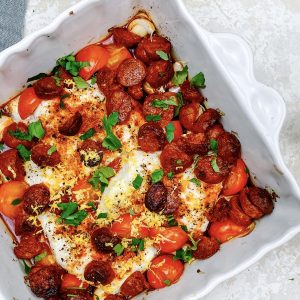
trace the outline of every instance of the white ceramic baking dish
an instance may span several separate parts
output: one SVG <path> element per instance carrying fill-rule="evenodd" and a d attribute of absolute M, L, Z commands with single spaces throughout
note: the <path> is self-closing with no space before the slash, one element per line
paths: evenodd
<path fill-rule="evenodd" d="M 171 39 L 177 56 L 188 63 L 192 75 L 201 70 L 205 74 L 207 87 L 204 92 L 208 98 L 210 107 L 219 107 L 226 115 L 223 121 L 226 129 L 237 131 L 243 147 L 243 155 L 259 185 L 273 188 L 279 196 L 274 213 L 258 222 L 254 231 L 246 237 L 234 240 L 223 245 L 218 253 L 208 260 L 195 262 L 186 267 L 184 275 L 178 283 L 168 288 L 140 296 L 140 299 L 188 300 L 197 299 L 206 294 L 219 283 L 243 270 L 263 256 L 267 252 L 284 243 L 300 230 L 300 194 L 298 186 L 283 162 L 278 145 L 279 132 L 285 116 L 285 107 L 283 99 L 273 90 L 257 82 L 253 76 L 252 54 L 244 41 L 236 36 L 227 34 L 213 34 L 204 30 L 196 24 L 188 13 L 180 0 L 87 0 L 80 3 L 62 14 L 49 26 L 25 38 L 20 43 L 0 53 L 0 104 L 21 89 L 27 78 L 41 72 L 49 71 L 53 66 L 57 58 L 79 49 L 88 43 L 96 41 L 113 25 L 120 24 L 140 9 L 148 11 L 159 28 L 160 32 Z M 23 268 L 13 255 L 11 238 L 1 223 L 0 230 L 1 249 L 0 254 L 0 299 L 16 299 L 21 300 L 36 299 L 23 282 Z M 197 274 L 197 268 L 203 272 Z"/>

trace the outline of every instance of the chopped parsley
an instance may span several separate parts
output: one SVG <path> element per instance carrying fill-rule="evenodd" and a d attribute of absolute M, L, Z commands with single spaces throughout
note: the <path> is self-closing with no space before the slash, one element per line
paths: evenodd
<path fill-rule="evenodd" d="M 138 174 L 132 183 L 133 186 L 136 190 L 140 188 L 142 184 L 143 180 L 143 178 Z"/>
<path fill-rule="evenodd" d="M 201 72 L 200 72 L 194 76 L 190 81 L 190 84 L 196 87 L 201 88 L 205 88 L 205 78 L 203 73 Z"/>
<path fill-rule="evenodd" d="M 156 53 L 160 58 L 166 61 L 170 60 L 169 59 L 168 54 L 163 51 L 159 50 L 157 50 Z"/>
<path fill-rule="evenodd" d="M 102 144 L 103 147 L 109 150 L 114 151 L 119 149 L 123 146 L 122 145 L 120 141 L 114 134 L 112 130 L 112 127 L 116 125 L 118 121 L 118 113 L 116 112 L 112 112 L 108 117 L 104 116 L 102 120 L 106 134 L 106 136 L 103 141 Z"/>
<path fill-rule="evenodd" d="M 173 126 L 175 125 L 171 122 L 167 124 L 166 129 L 166 136 L 169 143 L 173 141 L 174 137 L 175 126 Z"/>
<path fill-rule="evenodd" d="M 19 198 L 15 199 L 10 203 L 14 206 L 15 206 L 21 203 L 23 201 Z"/>
<path fill-rule="evenodd" d="M 170 105 L 171 106 L 177 106 L 178 104 L 175 97 L 173 96 L 165 100 L 155 99 L 151 102 L 151 106 L 158 108 L 162 108 L 164 110 L 168 109 Z"/>
<path fill-rule="evenodd" d="M 51 77 L 54 79 L 57 86 L 60 86 L 61 78 L 55 75 Z"/>
<path fill-rule="evenodd" d="M 200 179 L 199 181 L 197 178 L 191 178 L 193 179 L 188 180 L 193 183 L 197 186 L 200 187 L 201 185 Z"/>
<path fill-rule="evenodd" d="M 33 137 L 35 137 L 39 139 L 42 139 L 45 135 L 45 131 L 40 120 L 38 120 L 38 121 L 30 123 L 28 127 L 29 134 Z"/>
<path fill-rule="evenodd" d="M 89 62 L 80 62 L 76 61 L 75 57 L 72 52 L 70 54 L 58 59 L 56 63 L 57 65 L 62 67 L 67 71 L 73 76 L 78 76 L 80 69 L 81 69 L 87 66 L 91 66 Z"/>
<path fill-rule="evenodd" d="M 2 143 L 0 143 L 0 150 L 1 152 L 4 148 L 4 144 Z"/>
<path fill-rule="evenodd" d="M 131 216 L 135 215 L 135 213 L 133 209 L 131 208 L 129 209 L 129 213 Z"/>
<path fill-rule="evenodd" d="M 103 192 L 106 186 L 108 186 L 108 179 L 114 176 L 115 174 L 114 170 L 110 167 L 104 166 L 100 166 L 94 173 L 92 177 L 88 181 L 93 187 L 94 189 L 101 188 L 99 189 Z"/>
<path fill-rule="evenodd" d="M 34 261 L 37 262 L 41 261 L 41 260 L 47 256 L 47 254 L 45 251 L 41 253 L 34 257 Z"/>
<path fill-rule="evenodd" d="M 178 224 L 178 223 L 174 217 L 173 215 L 168 215 L 167 218 L 168 226 L 170 227 L 177 226 Z"/>
<path fill-rule="evenodd" d="M 213 152 L 217 153 L 218 151 L 218 144 L 217 140 L 213 139 L 210 139 L 210 148 Z"/>
<path fill-rule="evenodd" d="M 78 89 L 85 89 L 89 87 L 89 85 L 82 77 L 78 76 L 74 76 L 73 79 Z"/>
<path fill-rule="evenodd" d="M 95 204 L 96 203 L 91 201 L 87 203 L 87 206 L 91 207 L 92 210 L 97 210 L 97 208 Z"/>
<path fill-rule="evenodd" d="M 186 225 L 181 225 L 181 228 L 186 232 L 188 232 L 188 229 Z"/>
<path fill-rule="evenodd" d="M 99 216 L 98 214 L 97 219 L 103 218 L 107 218 L 108 214 L 106 213 L 99 213 Z"/>
<path fill-rule="evenodd" d="M 175 106 L 174 117 L 177 117 L 179 114 L 179 112 L 184 103 L 182 94 L 183 93 L 179 92 L 176 95 L 176 97 L 178 101 L 178 103 L 176 107 Z"/>
<path fill-rule="evenodd" d="M 28 275 L 30 273 L 31 269 L 31 267 L 27 265 L 28 264 L 24 261 L 26 260 L 23 260 L 24 268 L 25 273 Z"/>
<path fill-rule="evenodd" d="M 177 161 L 176 159 L 176 164 L 180 166 L 181 164 L 182 166 L 183 161 L 179 159 Z"/>
<path fill-rule="evenodd" d="M 47 153 L 49 156 L 56 152 L 57 150 L 55 145 L 52 145 L 47 152 Z"/>
<path fill-rule="evenodd" d="M 171 285 L 171 281 L 167 279 L 168 280 L 164 280 L 164 282 L 166 286 L 170 286 Z"/>
<path fill-rule="evenodd" d="M 157 115 L 149 114 L 148 116 L 147 114 L 145 118 L 147 122 L 152 122 L 150 121 L 156 122 L 161 120 L 163 118 L 159 115 Z"/>
<path fill-rule="evenodd" d="M 177 86 L 181 85 L 187 78 L 188 74 L 188 68 L 189 67 L 185 66 L 182 71 L 179 71 L 175 72 L 175 73 L 172 79 L 173 84 Z"/>
<path fill-rule="evenodd" d="M 97 80 L 96 76 L 93 76 L 91 79 L 91 85 L 94 85 L 95 84 Z"/>
<path fill-rule="evenodd" d="M 96 132 L 94 128 L 91 128 L 88 130 L 83 134 L 78 137 L 82 140 L 85 140 L 92 137 L 95 133 Z"/>
<path fill-rule="evenodd" d="M 217 164 L 217 159 L 218 158 L 214 157 L 211 162 L 211 165 L 213 169 L 216 173 L 220 173 L 220 170 Z"/>
<path fill-rule="evenodd" d="M 152 183 L 156 183 L 162 180 L 164 174 L 162 169 L 157 169 L 159 170 L 155 170 L 151 175 L 151 177 Z"/>
<path fill-rule="evenodd" d="M 121 244 L 119 243 L 115 245 L 113 249 L 117 256 L 119 256 L 123 253 L 124 249 L 124 246 Z"/>
<path fill-rule="evenodd" d="M 61 215 L 57 221 L 59 224 L 63 222 L 68 225 L 73 226 L 77 226 L 87 217 L 88 213 L 84 210 L 78 210 L 78 204 L 74 202 L 69 202 L 67 203 L 59 203 L 58 206 L 62 211 Z"/>
<path fill-rule="evenodd" d="M 28 150 L 24 145 L 20 144 L 17 147 L 17 149 L 20 155 L 24 161 L 29 161 L 30 159 L 31 153 L 32 152 Z"/>
<path fill-rule="evenodd" d="M 60 104 L 59 104 L 61 109 L 65 109 L 65 104 L 63 100 L 66 98 L 70 97 L 70 94 L 62 94 L 64 95 L 60 95 Z"/>
<path fill-rule="evenodd" d="M 141 251 L 143 251 L 145 248 L 144 240 L 142 239 L 137 238 L 133 238 L 131 242 L 132 250 L 133 251 L 137 251 L 139 249 Z"/>
<path fill-rule="evenodd" d="M 45 73 L 40 73 L 27 79 L 27 83 L 32 81 L 40 79 L 49 76 Z"/>
<path fill-rule="evenodd" d="M 187 263 L 193 259 L 192 251 L 190 247 L 185 247 L 187 248 L 183 249 L 176 250 L 176 253 L 173 258 L 176 260 L 177 259 L 179 259 L 186 263 Z"/>
<path fill-rule="evenodd" d="M 174 178 L 174 174 L 172 172 L 168 172 L 167 175 L 168 179 L 173 179 Z"/>

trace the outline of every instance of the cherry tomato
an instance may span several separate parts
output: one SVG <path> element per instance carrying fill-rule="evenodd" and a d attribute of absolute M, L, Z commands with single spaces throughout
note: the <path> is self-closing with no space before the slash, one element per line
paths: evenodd
<path fill-rule="evenodd" d="M 179 139 L 183 133 L 183 131 L 180 121 L 171 121 L 171 122 L 174 126 L 175 130 L 174 131 L 174 137 L 173 141 L 175 141 Z"/>
<path fill-rule="evenodd" d="M 172 227 L 162 228 L 151 228 L 149 231 L 151 239 L 152 238 L 154 238 L 158 236 L 162 238 L 161 239 L 159 243 L 154 245 L 164 253 L 171 253 L 181 248 L 185 245 L 188 240 L 188 236 L 186 232 L 181 228 L 176 226 Z"/>
<path fill-rule="evenodd" d="M 73 187 L 72 189 L 73 193 L 75 191 L 83 190 L 84 189 L 88 189 L 92 188 L 91 184 L 88 181 L 89 178 L 85 177 L 86 178 L 79 179 Z"/>
<path fill-rule="evenodd" d="M 248 174 L 246 170 L 246 166 L 243 160 L 242 159 L 238 159 L 235 165 L 231 170 L 229 174 L 224 183 L 223 191 L 223 195 L 227 196 L 236 194 L 240 192 L 245 186 L 247 184 L 248 178 Z"/>
<path fill-rule="evenodd" d="M 131 233 L 132 227 L 132 222 L 136 216 L 133 216 L 128 213 L 127 213 L 125 214 L 124 214 L 114 221 L 111 227 L 111 232 L 117 235 L 122 238 L 128 238 L 132 237 Z M 138 230 L 138 237 L 142 238 L 147 237 L 149 236 L 149 232 L 148 228 L 144 226 L 140 226 Z"/>
<path fill-rule="evenodd" d="M 103 67 L 107 63 L 109 56 L 109 52 L 104 48 L 100 46 L 94 45 L 89 45 L 78 52 L 76 56 L 76 61 L 87 62 L 91 63 L 90 64 L 90 65 L 80 69 L 79 74 L 83 79 L 87 80 L 97 71 Z"/>
<path fill-rule="evenodd" d="M 147 272 L 147 276 L 149 284 L 155 289 L 162 288 L 174 283 L 178 280 L 184 271 L 184 267 L 183 263 L 179 260 L 174 260 L 172 255 L 162 255 L 155 258 L 151 263 L 150 267 Z"/>
<path fill-rule="evenodd" d="M 19 215 L 21 211 L 22 207 L 22 198 L 25 192 L 28 188 L 29 187 L 25 182 L 21 181 L 11 181 L 3 183 L 0 187 L 0 212 L 1 212 L 6 216 L 12 219 L 13 219 Z M 19 202 L 21 203 L 17 204 L 15 204 Z"/>
<path fill-rule="evenodd" d="M 113 168 L 116 173 L 120 170 L 121 166 L 121 157 L 118 157 L 116 158 L 107 165 L 112 168 Z"/>
<path fill-rule="evenodd" d="M 49 247 L 46 243 L 43 243 L 43 251 L 40 253 L 46 253 L 46 256 L 41 259 L 40 261 L 36 262 L 35 261 L 35 265 L 47 266 L 56 265 L 56 261 L 54 256 L 51 251 Z"/>
<path fill-rule="evenodd" d="M 227 219 L 222 221 L 212 223 L 209 229 L 209 235 L 212 237 L 216 238 L 219 242 L 223 243 L 228 241 L 233 238 L 238 237 L 244 236 L 250 233 L 254 228 L 254 223 L 253 223 L 248 226 L 243 226 L 235 224 L 231 219 Z"/>
<path fill-rule="evenodd" d="M 19 100 L 18 106 L 18 110 L 19 114 L 22 119 L 25 119 L 31 115 L 36 109 L 40 104 L 43 101 L 36 94 L 33 87 L 29 87 L 24 90 L 21 94 Z"/>
<path fill-rule="evenodd" d="M 64 274 L 62 278 L 62 282 L 61 287 L 62 290 L 70 290 L 73 288 L 87 288 L 88 286 L 88 284 L 87 283 L 82 281 L 75 276 L 76 275 L 68 274 Z"/>
<path fill-rule="evenodd" d="M 109 54 L 109 58 L 105 66 L 110 69 L 113 70 L 117 69 L 120 64 L 125 60 L 132 57 L 129 51 L 123 46 L 118 46 L 111 44 L 104 47 L 108 50 Z"/>

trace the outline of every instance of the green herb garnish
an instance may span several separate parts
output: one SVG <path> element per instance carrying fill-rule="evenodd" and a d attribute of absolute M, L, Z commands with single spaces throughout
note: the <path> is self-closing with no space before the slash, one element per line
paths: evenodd
<path fill-rule="evenodd" d="M 173 96 L 165 100 L 155 99 L 151 102 L 151 106 L 158 108 L 162 108 L 164 110 L 168 109 L 170 105 L 171 106 L 177 106 L 178 104 L 175 97 Z"/>
<path fill-rule="evenodd" d="M 40 73 L 36 75 L 27 79 L 27 83 L 32 81 L 40 79 L 49 76 L 45 73 Z"/>
<path fill-rule="evenodd" d="M 99 219 L 100 218 L 107 218 L 108 214 L 106 213 L 99 213 L 100 214 L 96 217 Z"/>
<path fill-rule="evenodd" d="M 162 169 L 157 169 L 159 170 L 155 170 L 151 175 L 151 177 L 152 183 L 156 183 L 162 180 L 164 174 Z"/>
<path fill-rule="evenodd" d="M 21 199 L 17 198 L 18 199 L 14 199 L 11 203 L 14 207 L 15 206 L 21 203 L 23 201 Z"/>
<path fill-rule="evenodd" d="M 78 76 L 74 76 L 73 79 L 78 89 L 85 89 L 89 87 L 89 85 L 82 77 Z"/>
<path fill-rule="evenodd" d="M 169 280 L 164 280 L 164 282 L 166 286 L 170 286 L 171 285 L 171 281 Z"/>
<path fill-rule="evenodd" d="M 220 173 L 220 170 L 217 164 L 217 160 L 216 157 L 214 157 L 211 162 L 211 165 L 213 169 L 216 173 Z"/>
<path fill-rule="evenodd" d="M 95 133 L 96 132 L 94 128 L 91 128 L 88 130 L 83 134 L 78 137 L 82 140 L 85 140 L 92 137 Z"/>
<path fill-rule="evenodd" d="M 199 181 L 197 178 L 191 178 L 193 179 L 188 180 L 193 183 L 197 186 L 200 187 L 201 185 L 200 179 Z"/>
<path fill-rule="evenodd" d="M 77 226 L 87 217 L 88 213 L 84 210 L 78 210 L 78 204 L 74 202 L 70 202 L 66 203 L 59 203 L 58 206 L 63 212 L 61 214 L 59 220 L 58 218 L 58 223 L 62 223 L 62 220 L 65 224 L 73 226 Z"/>
<path fill-rule="evenodd" d="M 17 147 L 17 149 L 20 155 L 24 161 L 29 161 L 30 159 L 31 153 L 32 152 L 28 150 L 24 145 L 20 144 Z"/>
<path fill-rule="evenodd" d="M 170 60 L 169 59 L 168 54 L 163 51 L 159 50 L 157 50 L 156 53 L 160 58 L 166 61 Z"/>
<path fill-rule="evenodd" d="M 173 84 L 177 86 L 181 85 L 187 78 L 188 74 L 188 68 L 189 67 L 185 66 L 182 71 L 179 71 L 175 72 L 175 73 L 172 79 Z"/>
<path fill-rule="evenodd" d="M 142 184 L 143 180 L 143 178 L 138 174 L 132 183 L 133 186 L 136 190 L 140 188 Z"/>
<path fill-rule="evenodd" d="M 149 114 L 148 116 L 147 114 L 145 118 L 147 122 L 152 122 L 150 121 L 156 122 L 161 120 L 163 118 L 159 115 L 153 115 Z"/>
<path fill-rule="evenodd" d="M 218 151 L 218 144 L 217 140 L 213 139 L 210 139 L 210 148 L 213 152 L 217 153 Z"/>
<path fill-rule="evenodd" d="M 52 145 L 47 152 L 47 153 L 49 156 L 53 154 L 53 153 L 57 151 L 56 146 L 54 145 Z"/>
<path fill-rule="evenodd" d="M 118 113 L 116 112 L 112 112 L 107 119 L 105 115 L 102 120 L 106 134 L 106 136 L 103 141 L 102 144 L 103 147 L 109 150 L 114 151 L 119 149 L 123 146 L 122 145 L 120 141 L 114 134 L 112 130 L 112 127 L 116 125 L 118 121 Z"/>
<path fill-rule="evenodd" d="M 168 172 L 167 175 L 167 176 L 169 179 L 173 179 L 174 178 L 174 174 L 172 172 Z"/>
<path fill-rule="evenodd" d="M 117 256 L 119 256 L 123 253 L 124 249 L 124 246 L 121 244 L 119 243 L 115 245 L 113 249 Z"/>
<path fill-rule="evenodd" d="M 177 101 L 178 99 L 178 104 L 175 108 L 174 115 L 176 118 L 179 114 L 179 112 L 184 103 L 182 93 L 180 92 L 179 91 L 176 95 Z"/>
<path fill-rule="evenodd" d="M 178 224 L 178 223 L 174 217 L 173 215 L 168 215 L 167 218 L 168 226 L 170 227 L 177 226 Z"/>
<path fill-rule="evenodd" d="M 166 136 L 169 143 L 173 141 L 174 137 L 175 126 L 173 126 L 175 125 L 171 122 L 167 124 L 166 129 Z"/>
<path fill-rule="evenodd" d="M 99 189 L 103 192 L 106 186 L 108 186 L 108 179 L 114 176 L 115 174 L 114 170 L 112 168 L 105 166 L 100 166 L 94 173 L 92 177 L 93 178 L 90 178 L 88 182 L 92 185 L 94 189 L 101 188 Z"/>
<path fill-rule="evenodd" d="M 58 59 L 56 63 L 57 65 L 62 67 L 67 71 L 73 76 L 78 76 L 80 69 L 81 69 L 87 66 L 91 66 L 89 62 L 80 62 L 76 61 L 75 57 L 72 52 L 70 54 Z"/>
<path fill-rule="evenodd" d="M 47 253 L 45 252 L 43 252 L 38 255 L 34 257 L 34 261 L 37 262 L 41 261 L 41 260 L 47 256 Z"/>
<path fill-rule="evenodd" d="M 205 78 L 203 73 L 201 72 L 200 72 L 197 74 L 190 80 L 190 84 L 196 87 L 200 88 L 204 88 L 205 86 Z"/>
<path fill-rule="evenodd" d="M 87 203 L 87 206 L 91 207 L 92 210 L 97 210 L 97 208 L 95 204 L 96 203 L 91 201 Z"/>

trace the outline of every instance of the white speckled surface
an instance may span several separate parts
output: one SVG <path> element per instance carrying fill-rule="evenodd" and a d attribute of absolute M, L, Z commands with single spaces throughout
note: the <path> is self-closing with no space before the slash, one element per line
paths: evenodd
<path fill-rule="evenodd" d="M 287 116 L 282 130 L 280 142 L 284 159 L 300 185 L 300 157 L 299 153 L 300 145 L 300 0 L 237 0 L 233 1 L 219 0 L 184 0 L 187 7 L 198 23 L 206 29 L 215 32 L 229 32 L 239 34 L 250 44 L 254 54 L 254 66 L 255 74 L 258 80 L 276 89 L 285 99 L 287 106 Z M 208 300 L 241 300 L 295 300 L 300 299 L 300 237 L 299 235 L 285 245 L 271 252 L 258 262 L 238 275 L 221 284 L 203 299 Z M 47 25 L 61 12 L 70 6 L 78 2 L 78 0 L 28 0 L 25 28 L 25 35 L 35 31 Z"/>

